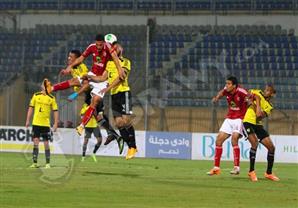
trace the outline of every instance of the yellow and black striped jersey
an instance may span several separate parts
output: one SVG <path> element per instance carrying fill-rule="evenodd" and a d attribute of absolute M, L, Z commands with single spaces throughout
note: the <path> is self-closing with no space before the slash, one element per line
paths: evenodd
<path fill-rule="evenodd" d="M 258 89 L 251 89 L 250 92 L 252 95 L 256 95 L 260 97 L 260 101 L 261 109 L 267 116 L 269 116 L 273 109 L 273 107 L 271 103 L 267 100 L 265 98 L 263 94 L 262 90 Z M 256 125 L 262 125 L 262 119 L 257 118 L 255 108 L 252 106 L 250 106 L 247 110 L 245 116 L 243 120 L 243 122 L 247 122 Z M 253 102 L 256 103 L 256 101 Z"/>
<path fill-rule="evenodd" d="M 125 71 L 127 75 L 125 80 L 124 80 L 118 85 L 112 89 L 111 90 L 111 95 L 118 94 L 116 93 L 123 92 L 131 90 L 130 89 L 128 82 L 128 77 L 131 70 L 131 63 L 129 59 L 122 57 L 121 56 L 120 61 L 121 67 L 124 68 Z M 118 77 L 118 71 L 114 61 L 108 61 L 106 69 L 108 73 L 108 80 L 109 84 L 112 84 L 114 80 Z"/>
<path fill-rule="evenodd" d="M 75 78 L 81 77 L 87 74 L 88 73 L 88 69 L 86 65 L 83 63 L 79 64 L 79 65 L 72 68 L 71 73 L 71 75 L 74 79 Z M 78 86 L 74 86 L 74 91 L 78 91 L 79 89 L 79 87 Z"/>
<path fill-rule="evenodd" d="M 56 100 L 54 96 L 50 94 L 51 95 L 46 94 L 42 92 L 38 92 L 34 94 L 30 102 L 29 106 L 34 108 L 34 113 L 32 125 L 50 127 L 50 123 L 51 111 L 56 111 L 58 110 L 58 106 Z"/>

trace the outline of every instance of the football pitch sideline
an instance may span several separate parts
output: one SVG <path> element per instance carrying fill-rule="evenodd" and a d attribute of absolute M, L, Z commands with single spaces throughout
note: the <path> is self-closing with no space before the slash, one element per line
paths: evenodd
<path fill-rule="evenodd" d="M 298 165 L 276 163 L 273 170 L 281 180 L 277 182 L 270 181 L 264 178 L 266 163 L 256 163 L 256 170 L 259 182 L 250 182 L 247 175 L 248 162 L 242 162 L 240 175 L 232 177 L 229 173 L 232 167 L 232 162 L 222 162 L 222 173 L 218 176 L 209 176 L 205 174 L 212 166 L 212 161 L 176 160 L 139 158 L 126 161 L 123 157 L 97 157 L 97 163 L 93 162 L 90 156 L 82 163 L 79 156 L 52 155 L 51 161 L 52 169 L 44 169 L 44 155 L 40 154 L 39 163 L 42 167 L 35 169 L 30 169 L 31 162 L 29 153 L 1 153 L 0 155 L 0 207 L 6 208 L 19 207 L 60 207 L 81 207 L 152 208 L 162 207 L 177 208 L 214 207 L 298 207 Z"/>

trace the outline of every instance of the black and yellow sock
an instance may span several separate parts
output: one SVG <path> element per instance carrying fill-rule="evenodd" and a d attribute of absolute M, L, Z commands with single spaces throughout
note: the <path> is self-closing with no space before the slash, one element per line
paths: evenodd
<path fill-rule="evenodd" d="M 250 163 L 250 173 L 252 170 L 253 172 L 255 168 L 255 164 L 256 152 L 258 150 L 251 148 L 249 153 Z"/>
<path fill-rule="evenodd" d="M 33 163 L 37 163 L 39 151 L 39 146 L 38 145 L 34 145 L 33 150 Z"/>
<path fill-rule="evenodd" d="M 274 162 L 274 152 L 268 152 L 267 157 L 267 172 L 266 170 L 267 174 L 272 174 L 272 170 Z"/>

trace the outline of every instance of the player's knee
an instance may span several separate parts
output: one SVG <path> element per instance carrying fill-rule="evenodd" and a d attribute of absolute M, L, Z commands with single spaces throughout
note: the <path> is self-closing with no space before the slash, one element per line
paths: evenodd
<path fill-rule="evenodd" d="M 119 117 L 115 119 L 115 124 L 119 130 L 120 127 L 121 128 L 125 127 L 125 123 L 123 119 Z"/>
<path fill-rule="evenodd" d="M 49 148 L 49 143 L 44 143 L 44 146 L 47 151 Z"/>
<path fill-rule="evenodd" d="M 274 154 L 275 152 L 275 146 L 274 145 L 270 145 L 270 147 L 268 149 L 269 152 Z"/>
<path fill-rule="evenodd" d="M 216 142 L 216 146 L 222 146 L 222 145 L 225 140 L 225 138 L 222 134 L 218 134 L 216 140 L 215 144 Z"/>
<path fill-rule="evenodd" d="M 97 144 L 99 144 L 99 146 L 102 142 L 102 137 L 98 137 L 97 140 Z"/>
<path fill-rule="evenodd" d="M 223 142 L 223 140 L 219 137 L 217 137 L 215 144 L 216 142 L 216 146 L 222 146 Z"/>
<path fill-rule="evenodd" d="M 76 78 L 72 78 L 69 82 L 71 86 L 79 86 L 80 84 L 79 80 Z"/>
<path fill-rule="evenodd" d="M 95 108 L 100 102 L 101 100 L 102 99 L 98 96 L 93 96 L 91 104 L 91 106 Z"/>
<path fill-rule="evenodd" d="M 251 148 L 256 149 L 257 149 L 259 143 L 254 141 L 255 142 L 251 142 Z"/>
<path fill-rule="evenodd" d="M 82 84 L 83 85 L 88 85 L 89 83 L 90 82 L 86 79 L 83 79 Z"/>

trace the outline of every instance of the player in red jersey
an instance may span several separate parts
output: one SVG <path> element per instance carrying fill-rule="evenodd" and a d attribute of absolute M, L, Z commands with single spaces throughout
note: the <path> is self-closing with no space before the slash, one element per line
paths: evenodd
<path fill-rule="evenodd" d="M 217 136 L 216 142 L 214 162 L 214 167 L 206 174 L 211 175 L 220 175 L 220 161 L 222 153 L 222 146 L 223 142 L 231 136 L 232 143 L 234 156 L 234 169 L 229 173 L 236 175 L 240 173 L 240 169 L 239 165 L 240 161 L 240 150 L 238 145 L 238 141 L 243 135 L 243 126 L 242 119 L 243 119 L 247 109 L 247 102 L 249 102 L 249 94 L 245 89 L 238 86 L 238 82 L 236 77 L 232 76 L 227 78 L 225 88 L 218 92 L 218 94 L 214 97 L 212 101 L 216 102 L 225 95 L 228 103 L 228 113 L 221 127 Z"/>
<path fill-rule="evenodd" d="M 71 70 L 72 67 L 82 62 L 90 55 L 92 55 L 93 59 L 92 71 L 87 74 L 90 76 L 101 76 L 105 70 L 107 62 L 112 59 L 116 65 L 119 76 L 123 80 L 125 77 L 124 71 L 121 67 L 119 57 L 118 57 L 114 47 L 109 43 L 105 42 L 104 35 L 98 34 L 95 39 L 95 43 L 89 45 L 80 57 L 72 64 L 67 67 L 65 71 Z M 92 89 L 91 93 L 92 97 L 91 103 L 89 107 L 85 113 L 81 123 L 76 129 L 79 135 L 81 135 L 84 129 L 84 127 L 88 122 L 92 116 L 96 112 L 95 108 L 103 102 L 104 93 L 101 91 L 108 86 L 108 81 L 101 82 L 97 82 L 89 81 L 89 85 L 90 85 Z M 80 89 L 78 93 L 73 93 L 69 98 L 72 100 L 76 98 L 80 91 L 84 91 L 84 89 Z"/>
<path fill-rule="evenodd" d="M 90 44 L 86 49 L 81 56 L 80 56 L 74 61 L 67 66 L 68 67 L 60 72 L 63 74 L 67 74 L 71 72 L 72 68 L 81 64 L 86 58 L 92 54 L 92 59 L 93 61 L 91 71 L 87 74 L 97 76 L 101 76 L 105 70 L 107 62 L 112 59 L 117 67 L 120 78 L 124 79 L 124 70 L 121 68 L 120 61 L 115 51 L 115 48 L 109 43 L 104 41 L 104 35 L 98 34 L 95 38 L 95 43 Z M 75 92 L 68 97 L 69 101 L 75 100 L 78 96 L 80 94 L 85 91 L 91 86 L 93 94 L 97 94 L 101 97 L 103 97 L 97 93 L 102 90 L 100 89 L 106 88 L 107 82 L 100 83 L 90 82 L 85 81 L 81 88 L 78 92 Z M 63 82 L 58 84 L 60 85 L 55 85 L 53 88 L 54 91 L 62 90 L 71 87 L 71 83 L 68 81 Z M 79 83 L 82 83 L 81 79 Z"/>

